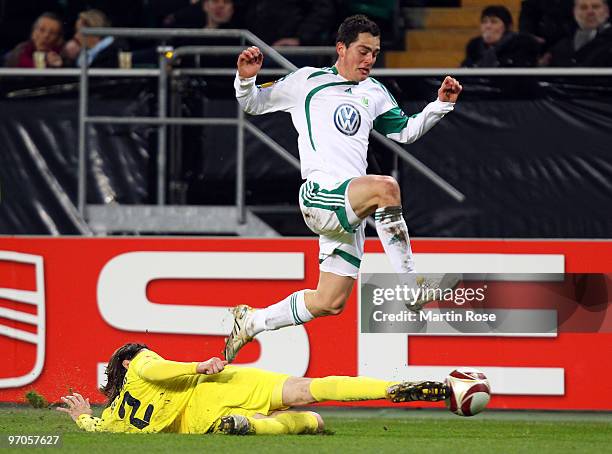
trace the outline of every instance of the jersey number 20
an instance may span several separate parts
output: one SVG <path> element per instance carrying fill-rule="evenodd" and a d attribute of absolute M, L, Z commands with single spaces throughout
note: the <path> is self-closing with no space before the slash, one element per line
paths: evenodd
<path fill-rule="evenodd" d="M 135 417 L 135 415 L 141 404 L 139 400 L 130 395 L 130 393 L 126 391 L 120 407 L 118 413 L 119 417 L 123 419 L 125 416 L 125 403 L 133 408 L 130 414 L 130 423 L 137 428 L 141 430 L 149 425 L 154 408 L 152 404 L 149 404 L 146 409 L 143 420 Z"/>

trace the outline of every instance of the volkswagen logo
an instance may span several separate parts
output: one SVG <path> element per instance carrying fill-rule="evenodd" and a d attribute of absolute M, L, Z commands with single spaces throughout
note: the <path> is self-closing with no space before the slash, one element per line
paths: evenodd
<path fill-rule="evenodd" d="M 334 118 L 334 122 L 337 129 L 342 133 L 349 136 L 354 136 L 359 129 L 361 120 L 359 112 L 356 108 L 349 104 L 342 104 L 335 109 Z"/>

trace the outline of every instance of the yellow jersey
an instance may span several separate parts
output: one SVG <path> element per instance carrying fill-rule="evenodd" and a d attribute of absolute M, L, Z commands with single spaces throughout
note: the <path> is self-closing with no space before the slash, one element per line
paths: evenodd
<path fill-rule="evenodd" d="M 196 372 L 197 362 L 188 363 L 169 361 L 152 351 L 145 349 L 136 355 L 129 365 L 121 392 L 103 412 L 100 418 L 84 414 L 80 415 L 76 422 L 79 427 L 88 431 L 138 433 L 171 432 L 179 432 L 183 412 L 193 393 L 199 380 L 205 377 Z"/>

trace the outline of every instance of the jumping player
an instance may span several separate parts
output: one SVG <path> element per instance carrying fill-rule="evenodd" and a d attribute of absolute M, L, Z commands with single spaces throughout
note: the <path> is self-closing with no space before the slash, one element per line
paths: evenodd
<path fill-rule="evenodd" d="M 317 413 L 288 411 L 289 407 L 331 400 L 348 401 L 387 399 L 393 402 L 419 401 L 439 401 L 448 398 L 449 391 L 445 384 L 433 381 L 417 382 L 391 382 L 363 377 L 351 377 L 333 376 L 321 378 L 300 378 L 253 368 L 226 366 L 227 362 L 216 358 L 201 362 L 184 363 L 165 360 L 143 344 L 129 343 L 116 350 L 110 359 L 106 370 L 108 382 L 101 390 L 108 398 L 107 405 L 100 418 L 93 416 L 88 400 L 76 393 L 61 398 L 66 405 L 57 409 L 69 414 L 79 427 L 87 431 L 104 432 L 148 433 L 165 432 L 183 433 L 280 434 L 316 433 L 323 429 L 323 420 Z"/>
<path fill-rule="evenodd" d="M 320 277 L 316 290 L 301 290 L 262 310 L 255 310 L 244 304 L 233 308 L 234 328 L 226 342 L 224 353 L 227 360 L 231 363 L 240 349 L 260 332 L 305 323 L 317 317 L 340 314 L 350 294 L 360 266 L 365 238 L 365 218 L 374 213 L 377 232 L 392 266 L 404 283 L 417 283 L 408 230 L 402 214 L 399 185 L 392 176 L 366 175 L 369 134 L 374 129 L 397 142 L 412 143 L 428 131 L 453 109 L 463 87 L 454 78 L 446 77 L 438 91 L 438 98 L 416 115 L 407 116 L 384 86 L 369 75 L 380 51 L 380 34 L 378 26 L 363 15 L 348 17 L 339 27 L 336 45 L 338 57 L 336 64 L 329 68 L 304 67 L 273 83 L 256 85 L 255 80 L 263 61 L 263 55 L 257 47 L 249 47 L 238 56 L 235 84 L 236 98 L 246 113 L 257 115 L 277 111 L 288 111 L 299 134 L 298 141 L 302 176 L 305 180 L 299 192 L 299 203 L 305 221 L 309 228 L 320 236 L 319 247 Z M 412 301 L 412 309 L 418 310 L 426 301 Z"/>

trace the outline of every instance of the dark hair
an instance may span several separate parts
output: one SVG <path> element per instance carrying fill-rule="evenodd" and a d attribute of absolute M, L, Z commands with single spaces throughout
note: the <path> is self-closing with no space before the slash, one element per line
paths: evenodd
<path fill-rule="evenodd" d="M 513 21 L 512 16 L 509 10 L 505 6 L 499 5 L 493 5 L 485 7 L 482 11 L 481 16 L 481 21 L 486 17 L 496 17 L 500 19 L 504 24 L 507 31 L 512 27 Z"/>
<path fill-rule="evenodd" d="M 124 379 L 127 371 L 122 364 L 124 360 L 132 360 L 140 350 L 149 348 L 145 344 L 131 343 L 127 343 L 115 351 L 109 360 L 106 368 L 107 382 L 105 386 L 100 387 L 100 391 L 107 397 L 107 405 L 110 405 L 115 398 L 120 394 Z"/>
<path fill-rule="evenodd" d="M 346 18 L 339 27 L 337 34 L 336 42 L 342 42 L 348 47 L 351 43 L 357 41 L 359 33 L 369 33 L 373 36 L 380 36 L 380 30 L 377 24 L 364 15 L 358 14 Z"/>
<path fill-rule="evenodd" d="M 60 25 L 60 32 L 63 33 L 63 22 L 62 18 L 58 15 L 52 12 L 43 12 L 42 14 L 38 16 L 33 25 L 32 28 L 35 28 L 39 21 L 44 18 L 50 19 L 55 21 L 59 23 Z"/>

